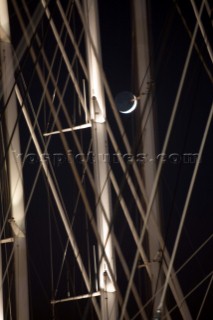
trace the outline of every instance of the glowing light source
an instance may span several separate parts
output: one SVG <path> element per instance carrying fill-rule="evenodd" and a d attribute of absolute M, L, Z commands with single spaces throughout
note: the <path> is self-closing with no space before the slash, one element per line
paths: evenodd
<path fill-rule="evenodd" d="M 116 105 L 120 113 L 127 114 L 132 112 L 136 109 L 137 105 L 137 99 L 131 92 L 125 91 L 116 95 L 115 100 Z"/>

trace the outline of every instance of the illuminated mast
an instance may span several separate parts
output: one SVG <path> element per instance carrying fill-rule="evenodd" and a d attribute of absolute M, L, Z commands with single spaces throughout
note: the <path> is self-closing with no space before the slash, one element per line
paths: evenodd
<path fill-rule="evenodd" d="M 10 146 L 8 150 L 8 157 L 9 179 L 11 203 L 11 217 L 10 222 L 14 239 L 15 280 L 16 310 L 16 320 L 29 320 L 28 290 L 28 277 L 27 268 L 25 228 L 24 196 L 23 191 L 21 162 L 17 162 L 17 155 L 20 154 L 20 148 L 19 129 L 17 121 L 18 114 L 17 111 L 16 100 L 14 88 L 14 72 L 12 54 L 12 49 L 10 39 L 10 30 L 7 0 L 0 0 L 0 48 L 1 54 L 0 58 L 1 64 L 3 99 L 6 106 L 5 114 L 6 130 L 6 143 Z"/>
<path fill-rule="evenodd" d="M 106 129 L 106 115 L 104 93 L 99 65 L 97 59 L 101 62 L 101 52 L 99 28 L 97 1 L 95 0 L 84 0 L 84 5 L 88 28 L 89 33 L 86 36 L 87 52 L 89 76 L 89 82 L 90 86 L 89 90 L 90 106 L 90 114 L 92 125 L 93 147 L 94 156 L 95 160 L 94 164 L 95 180 L 97 191 L 96 208 L 97 220 L 97 224 L 104 250 L 99 245 L 99 283 L 101 294 L 101 302 L 102 320 L 110 319 L 115 320 L 117 319 L 117 305 L 116 292 L 112 277 L 116 278 L 116 272 L 114 254 L 110 224 L 111 224 L 112 215 L 112 211 L 110 189 L 108 174 L 109 169 L 107 163 L 103 160 L 103 155 L 108 154 L 108 149 Z"/>

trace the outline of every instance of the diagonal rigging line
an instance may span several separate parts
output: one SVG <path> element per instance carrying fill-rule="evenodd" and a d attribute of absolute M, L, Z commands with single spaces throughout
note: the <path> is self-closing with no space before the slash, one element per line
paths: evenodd
<path fill-rule="evenodd" d="M 211 60 L 213 63 L 213 54 L 212 50 L 211 45 L 208 40 L 208 38 L 205 31 L 203 24 L 201 20 L 201 18 L 199 14 L 195 3 L 194 0 L 190 0 L 191 4 L 193 8 L 194 13 L 202 35 L 207 48 L 207 50 L 209 54 Z"/>
<path fill-rule="evenodd" d="M 213 271 L 212 271 L 206 276 L 196 285 L 188 292 L 180 302 L 181 304 L 196 290 L 211 276 L 213 277 Z M 177 307 L 177 305 L 175 305 L 175 306 L 171 308 L 168 312 L 168 314 L 171 314 Z M 166 315 L 161 319 L 166 319 L 167 315 L 166 313 Z M 212 282 L 212 279 L 211 280 Z"/>
<path fill-rule="evenodd" d="M 207 298 L 208 294 L 212 284 L 213 278 L 213 273 L 210 280 L 210 281 L 207 288 L 203 299 L 197 315 L 196 320 L 197 320 L 199 319 L 202 312 L 203 307 Z"/>
<path fill-rule="evenodd" d="M 196 42 L 195 41 L 194 47 L 195 45 L 195 49 L 202 64 L 211 82 L 213 81 L 213 76 L 206 63 L 204 60 L 203 56 Z M 192 34 L 186 21 L 183 15 L 179 5 L 177 2 L 177 0 L 173 0 L 175 6 L 178 13 L 179 14 L 184 26 L 185 27 L 188 34 L 191 39 L 192 35 Z M 207 4 L 206 2 L 205 4 Z"/>
<path fill-rule="evenodd" d="M 41 6 L 39 2 L 35 10 L 33 15 L 31 19 L 33 21 L 35 28 L 36 29 L 43 15 L 43 11 L 41 10 Z M 16 54 L 18 58 L 17 62 L 18 61 L 22 61 L 21 60 L 24 54 L 27 47 L 23 36 L 19 43 L 18 48 L 17 46 Z M 28 34 L 29 34 L 30 38 L 33 38 L 34 35 L 33 34 L 30 30 L 29 24 L 25 29 Z M 17 65 L 15 61 L 14 63 L 14 69 L 18 68 L 17 67 Z M 0 92 L 0 99 L 2 98 L 3 92 Z"/>
<path fill-rule="evenodd" d="M 208 118 L 205 129 L 202 139 L 199 151 L 198 156 L 191 180 L 186 199 L 183 211 L 176 238 L 168 270 L 161 299 L 158 308 L 160 311 L 163 307 L 164 302 L 168 286 L 168 282 L 171 275 L 171 272 L 176 254 L 182 231 L 186 216 L 191 197 L 197 174 L 198 171 L 201 158 L 204 148 L 208 133 L 212 119 L 213 113 L 213 104 L 212 104 Z"/>
<path fill-rule="evenodd" d="M 173 108 L 168 127 L 167 131 L 162 150 L 161 154 L 165 154 L 167 149 L 168 144 L 176 114 L 176 113 L 178 106 L 185 79 L 193 48 L 198 28 L 198 24 L 196 22 L 196 25 L 193 34 L 188 52 L 180 81 Z M 150 216 L 152 207 L 157 189 L 163 164 L 162 160 L 158 166 L 150 197 L 147 208 L 145 216 L 146 216 L 140 237 L 140 241 L 142 244 L 145 234 L 146 227 Z M 124 314 L 128 300 L 132 281 L 133 281 L 139 255 L 139 253 L 137 249 L 135 256 L 130 279 L 126 292 L 124 303 L 121 313 L 121 320 L 123 319 Z M 204 4 L 204 0 L 203 0 L 201 5 L 200 12 L 201 14 Z"/>
<path fill-rule="evenodd" d="M 74 85 L 74 87 L 77 93 L 81 104 L 85 112 L 86 112 L 85 107 L 84 99 L 80 89 L 71 66 L 67 55 L 65 51 L 61 40 L 55 25 L 49 11 L 47 7 L 47 4 L 45 0 L 41 0 L 43 7 L 50 24 L 54 35 L 57 40 L 57 44 L 58 44 L 60 50 L 63 57 L 69 73 Z"/>
<path fill-rule="evenodd" d="M 69 21 L 68 21 L 63 9 L 59 1 L 57 0 L 56 2 L 62 17 L 67 30 L 68 34 L 70 38 L 74 48 L 77 56 L 79 60 L 85 75 L 88 80 L 88 71 L 83 59 L 80 53 L 79 47 L 75 40 L 74 34 L 73 33 L 70 27 Z"/>

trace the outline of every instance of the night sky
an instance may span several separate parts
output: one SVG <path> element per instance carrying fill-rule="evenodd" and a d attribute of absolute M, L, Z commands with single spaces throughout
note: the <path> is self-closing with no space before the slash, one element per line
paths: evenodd
<path fill-rule="evenodd" d="M 171 254 L 194 167 L 194 163 L 184 163 L 183 155 L 188 153 L 197 155 L 212 102 L 212 84 L 195 49 L 192 54 L 167 152 L 167 156 L 160 179 L 160 193 L 162 216 L 162 231 L 165 243 Z M 66 236 L 45 177 L 40 173 L 26 216 L 27 225 L 31 320 L 51 319 L 96 319 L 89 301 L 67 303 L 56 306 L 54 318 L 50 304 L 57 282 L 66 241 Z M 156 116 L 157 156 L 161 151 L 190 42 L 190 38 L 175 5 L 175 0 L 152 0 L 148 2 L 149 30 L 151 42 L 150 65 L 153 82 L 153 106 Z M 139 87 L 136 91 L 134 81 L 135 71 L 132 25 L 132 15 L 131 0 L 99 0 L 99 12 L 103 67 L 113 96 L 123 91 L 129 91 L 139 96 Z M 213 174 L 212 166 L 213 160 L 212 146 L 213 130 L 211 125 L 205 146 L 182 235 L 174 265 L 175 269 L 179 268 L 204 241 L 213 233 L 213 212 L 212 208 Z M 85 214 L 85 209 L 80 200 L 76 209 L 76 199 L 78 199 L 78 190 L 68 164 L 54 165 L 55 173 L 64 198 L 64 204 L 73 227 L 85 263 L 92 269 L 90 276 L 94 277 L 92 254 L 92 246 L 95 242 L 95 238 Z M 212 250 L 212 238 L 208 243 L 187 266 L 180 271 L 178 276 L 185 295 L 211 271 L 213 267 Z M 71 295 L 85 293 L 85 288 L 78 271 L 78 266 L 69 248 L 58 288 L 57 297 L 64 298 L 69 290 Z M 29 52 L 26 51 L 20 63 L 24 79 L 29 90 L 33 107 L 37 111 L 42 92 Z M 124 254 L 131 266 L 134 255 L 133 241 L 126 223 L 121 220 L 121 208 L 113 191 L 112 193 L 113 204 L 116 212 L 114 220 L 119 242 L 124 249 Z M 127 133 L 133 152 L 146 152 L 146 150 L 138 150 L 137 138 L 139 133 L 136 126 L 137 112 L 127 115 L 122 115 L 121 119 Z M 42 18 L 37 30 L 47 54 L 51 62 L 56 44 L 46 18 Z M 25 202 L 27 203 L 39 166 L 39 162 L 28 158 L 24 165 Z M 70 82 L 64 100 L 74 124 L 83 118 L 79 111 L 77 97 Z M 196 317 L 209 282 L 210 277 L 187 299 L 193 320 Z M 16 51 L 22 37 L 22 32 L 11 0 L 10 10 L 12 42 Z M 116 177 L 120 177 L 120 184 L 138 230 L 140 225 L 133 200 L 126 185 L 120 170 L 115 167 Z M 53 120 L 48 107 L 48 103 L 45 99 L 38 119 L 43 133 L 50 130 Z M 195 17 L 189 1 L 177 1 L 179 6 L 191 32 L 193 32 Z M 58 84 L 61 91 L 65 87 L 66 67 L 61 64 L 61 57 L 58 52 L 53 69 L 54 75 L 61 68 L 58 78 Z M 199 31 L 196 43 L 208 68 L 212 75 L 212 65 L 202 37 Z M 210 289 L 200 319 L 210 319 L 213 315 L 211 303 L 213 297 Z M 23 152 L 25 152 L 29 136 L 24 119 L 20 117 L 20 133 Z M 50 154 L 64 152 L 58 135 L 51 138 L 48 150 Z M 106 98 L 107 117 L 119 142 L 122 145 L 108 99 Z M 47 78 L 47 70 L 40 54 L 40 49 L 34 36 L 30 42 L 37 54 L 43 73 Z M 50 9 L 58 29 L 62 22 L 54 1 L 50 1 Z M 89 150 L 90 139 L 88 133 L 77 134 L 81 142 L 85 153 Z M 71 25 L 78 39 L 81 32 L 79 18 L 76 14 L 76 20 L 72 19 Z M 61 36 L 71 61 L 74 55 L 64 32 Z M 94 196 L 90 188 L 88 179 L 86 176 L 83 184 L 92 202 Z M 31 15 L 37 6 L 38 1 L 25 1 Z M 82 68 L 75 62 L 74 69 L 82 86 Z M 137 306 L 133 303 L 129 306 L 130 319 L 138 312 Z M 67 138 L 73 153 L 77 153 L 72 136 L 68 133 Z M 204 14 L 203 18 L 208 36 L 210 38 L 210 23 Z M 60 110 L 59 116 L 64 127 L 68 127 L 67 119 Z M 19 5 L 26 25 L 28 20 L 23 6 Z M 181 319 L 179 312 L 175 311 L 171 314 L 172 319 Z M 171 308 L 175 303 L 168 293 L 168 304 Z M 28 153 L 35 153 L 35 148 L 31 142 Z M 84 40 L 79 47 L 85 56 Z M 169 154 L 179 154 L 178 159 L 169 158 Z M 48 88 L 53 95 L 54 89 L 52 84 L 48 84 Z M 28 100 L 27 104 L 32 120 L 33 116 Z M 83 174 L 83 167 L 78 164 L 79 173 Z M 87 248 L 88 238 L 87 227 L 89 231 L 89 248 Z M 120 288 L 125 289 L 125 280 Z M 77 10 L 74 5 L 73 17 Z M 117 277 L 122 281 L 122 273 Z M 54 103 L 59 104 L 56 96 Z M 54 266 L 51 270 L 51 258 Z M 143 283 L 139 287 L 143 292 Z M 110 152 L 113 147 L 109 144 Z M 61 2 L 64 7 L 66 1 Z M 20 84 L 20 74 L 18 80 Z"/>

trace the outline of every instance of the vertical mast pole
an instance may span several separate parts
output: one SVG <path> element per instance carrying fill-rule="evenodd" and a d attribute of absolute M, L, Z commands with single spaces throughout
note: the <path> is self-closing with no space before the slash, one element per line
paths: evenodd
<path fill-rule="evenodd" d="M 136 47 L 135 45 L 136 55 L 137 77 L 136 82 L 137 88 L 140 88 L 141 92 L 138 92 L 139 96 L 144 91 L 147 99 L 147 103 L 144 107 L 145 98 L 140 98 L 138 111 L 140 120 L 143 112 L 144 113 L 142 121 L 139 125 L 143 132 L 142 137 L 142 148 L 149 158 L 156 159 L 155 138 L 154 134 L 155 130 L 154 125 L 154 116 L 152 104 L 152 84 L 150 68 L 150 56 L 148 28 L 147 13 L 147 0 L 133 0 L 133 8 L 135 37 Z M 153 276 L 152 283 L 152 294 L 155 294 L 162 285 L 162 278 L 159 274 L 161 249 L 158 240 L 151 223 L 150 222 L 149 227 L 148 241 L 150 262 L 152 260 L 151 271 Z M 146 187 L 147 198 L 149 198 L 151 193 L 156 171 L 155 161 L 146 162 L 144 169 L 145 189 Z M 152 209 L 152 214 L 160 229 L 160 207 L 157 193 Z M 157 306 L 160 298 L 160 293 L 156 295 L 154 302 L 154 308 Z M 144 108 L 146 108 L 144 112 Z"/>
<path fill-rule="evenodd" d="M 101 249 L 103 248 L 99 247 L 99 283 L 101 294 L 101 304 L 102 320 L 115 320 L 118 318 L 117 313 L 117 304 L 116 291 L 112 279 L 111 273 L 106 262 L 104 255 L 106 256 L 113 274 L 114 278 L 116 278 L 116 271 L 113 244 L 109 225 L 112 219 L 112 210 L 110 188 L 108 173 L 108 166 L 104 159 L 104 155 L 108 154 L 108 148 L 105 118 L 106 120 L 106 115 L 104 93 L 101 76 L 97 61 L 89 38 L 87 34 L 86 39 L 89 79 L 90 111 L 90 119 L 92 123 L 92 131 L 94 160 L 94 170 L 96 187 L 99 198 L 96 199 L 97 206 L 96 210 L 98 227 L 101 239 L 104 246 L 104 254 Z M 97 0 L 84 0 L 84 7 L 90 34 L 100 62 L 101 60 L 101 52 Z M 107 217 L 107 221 L 104 215 L 104 211 Z"/>
<path fill-rule="evenodd" d="M 27 255 L 25 232 L 24 194 L 23 191 L 21 162 L 17 162 L 17 155 L 21 153 L 20 146 L 19 128 L 16 124 L 18 114 L 17 113 L 16 99 L 14 89 L 11 95 L 11 93 L 15 81 L 14 77 L 14 73 L 12 51 L 10 39 L 10 33 L 9 18 L 7 0 L 0 0 L 0 53 L 2 77 L 2 84 L 4 100 L 5 105 L 7 103 L 5 114 L 6 132 L 6 143 L 10 145 L 8 152 L 8 158 L 9 178 L 11 202 L 11 226 L 14 238 L 15 283 L 16 309 L 16 320 L 29 320 L 28 287 Z M 15 129 L 13 134 L 14 127 Z"/>

